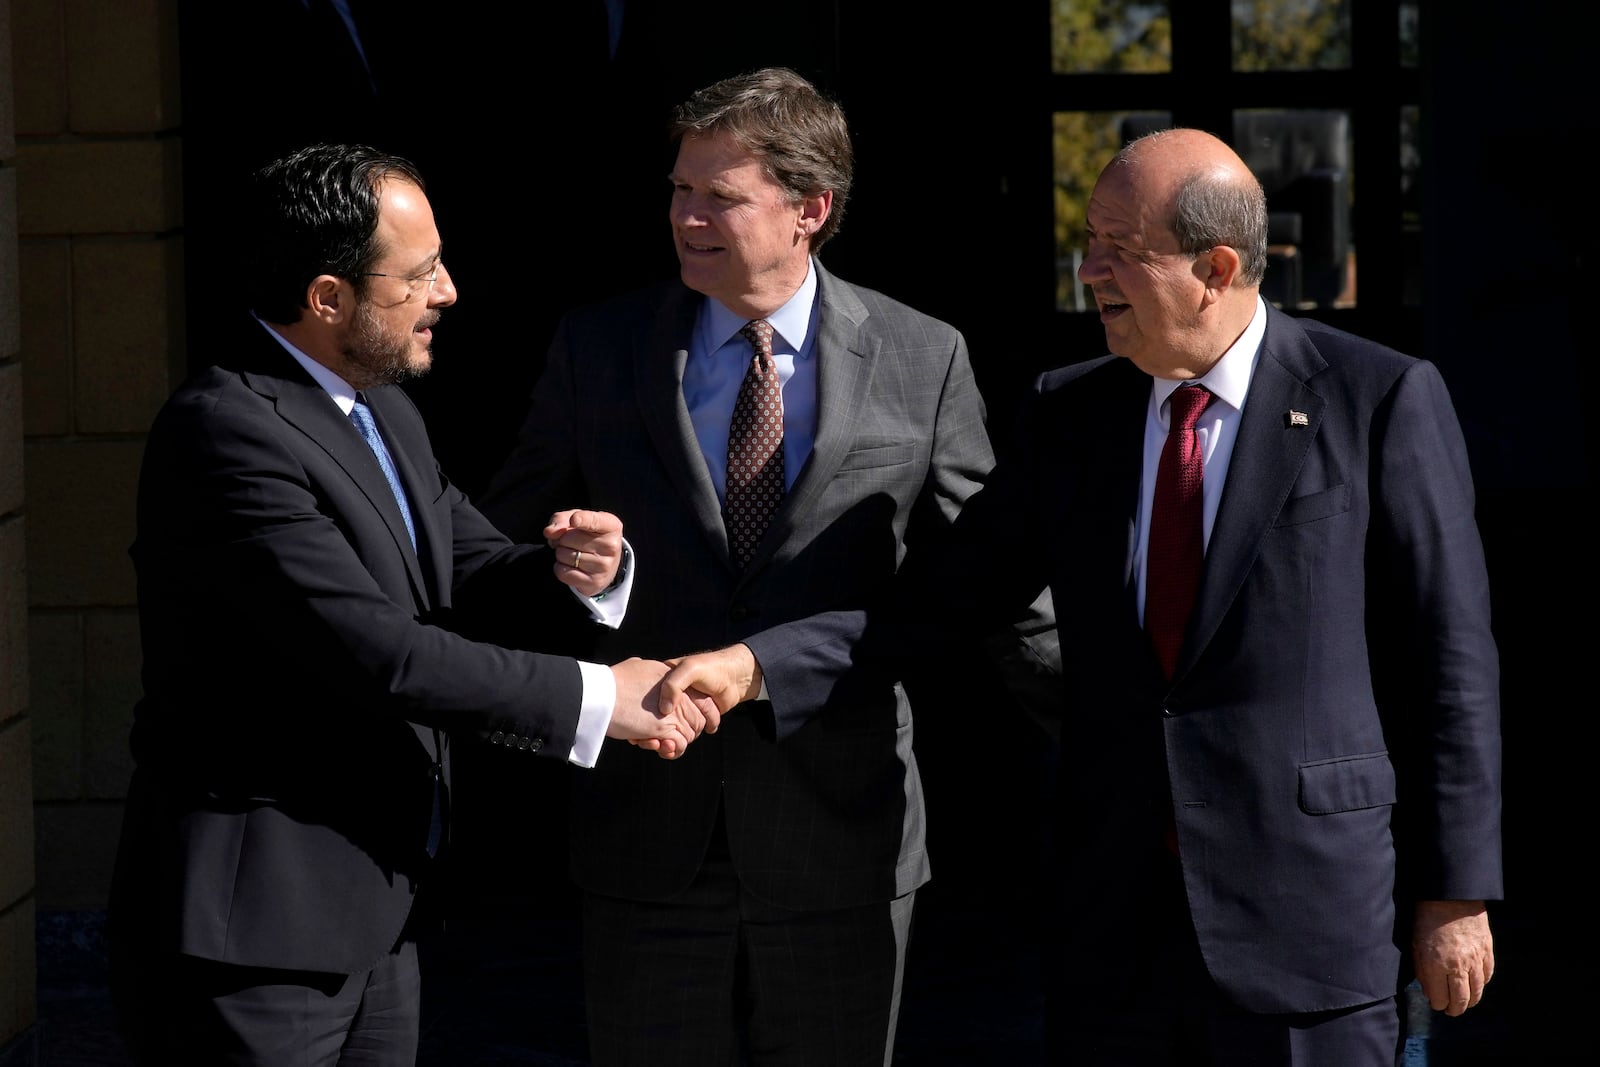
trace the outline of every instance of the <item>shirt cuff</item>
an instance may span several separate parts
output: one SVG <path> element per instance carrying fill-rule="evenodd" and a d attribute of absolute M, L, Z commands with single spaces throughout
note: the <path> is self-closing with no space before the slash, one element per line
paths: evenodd
<path fill-rule="evenodd" d="M 623 619 L 631 592 L 634 574 L 634 554 L 624 538 L 622 560 L 616 577 L 612 585 L 593 597 L 588 597 L 574 590 L 572 594 L 582 601 L 595 621 L 614 630 L 619 628 Z"/>
<path fill-rule="evenodd" d="M 615 678 L 609 666 L 578 661 L 583 687 L 583 695 L 575 740 L 568 758 L 568 762 L 591 769 L 597 762 L 609 725 L 616 699 Z"/>

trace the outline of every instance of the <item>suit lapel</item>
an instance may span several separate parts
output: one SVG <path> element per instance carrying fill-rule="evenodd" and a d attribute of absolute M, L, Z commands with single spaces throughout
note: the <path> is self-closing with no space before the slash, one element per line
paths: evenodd
<path fill-rule="evenodd" d="M 817 372 L 817 423 L 812 452 L 783 499 L 746 572 L 754 574 L 795 531 L 798 517 L 813 513 L 856 438 L 870 390 L 871 374 L 883 338 L 863 328 L 868 316 L 867 309 L 849 288 L 833 278 L 817 263 L 818 297 L 821 305 L 814 354 Z"/>
<path fill-rule="evenodd" d="M 1262 540 L 1280 512 L 1319 430 L 1327 402 L 1306 383 L 1327 364 L 1291 318 L 1270 308 L 1268 326 L 1241 417 L 1223 494 L 1207 550 L 1188 641 L 1180 653 L 1175 675 L 1181 675 L 1206 647 L 1256 560 Z M 1290 411 L 1306 416 L 1304 424 L 1289 418 Z"/>
<path fill-rule="evenodd" d="M 662 314 L 653 317 L 653 325 L 638 336 L 634 349 L 636 401 L 649 434 L 676 490 L 687 501 L 701 531 L 718 555 L 732 567 L 728 539 L 716 490 L 705 463 L 683 395 L 682 380 L 702 295 L 678 285 L 668 299 Z"/>
<path fill-rule="evenodd" d="M 306 374 L 275 342 L 263 335 L 263 340 L 272 350 L 263 350 L 263 369 L 244 372 L 244 379 L 251 388 L 272 399 L 278 415 L 318 445 L 344 470 L 357 490 L 381 516 L 403 557 L 417 599 L 423 606 L 430 603 L 419 564 L 398 506 L 374 455 L 353 423 L 341 413 L 327 392 Z M 417 484 L 414 467 L 404 458 L 405 449 L 390 436 L 386 424 L 380 426 L 397 464 L 407 464 L 402 469 L 408 486 Z M 417 512 L 427 509 L 413 506 L 415 521 Z"/>

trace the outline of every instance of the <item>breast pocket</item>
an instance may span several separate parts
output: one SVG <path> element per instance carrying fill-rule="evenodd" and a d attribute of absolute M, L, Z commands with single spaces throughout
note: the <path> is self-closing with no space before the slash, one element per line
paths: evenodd
<path fill-rule="evenodd" d="M 916 458 L 916 447 L 907 443 L 868 446 L 852 449 L 843 459 L 839 468 L 840 472 L 880 469 L 910 463 Z"/>
<path fill-rule="evenodd" d="M 1348 482 L 1319 491 L 1291 498 L 1285 502 L 1274 524 L 1278 527 L 1292 526 L 1312 522 L 1348 511 L 1351 505 L 1351 488 Z"/>

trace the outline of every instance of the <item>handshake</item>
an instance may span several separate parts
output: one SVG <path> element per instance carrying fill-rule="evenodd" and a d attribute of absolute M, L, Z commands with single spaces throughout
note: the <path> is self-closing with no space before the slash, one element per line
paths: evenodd
<path fill-rule="evenodd" d="M 743 644 L 663 662 L 634 657 L 611 666 L 616 685 L 616 701 L 607 734 L 670 759 L 678 757 L 702 731 L 716 732 L 722 714 L 741 701 L 758 697 L 762 686 L 761 670 L 749 648 Z M 556 578 L 583 596 L 594 597 L 609 589 L 617 576 L 623 554 L 622 521 L 608 512 L 569 510 L 555 513 L 542 532 L 552 552 Z"/>
<path fill-rule="evenodd" d="M 618 693 L 607 735 L 655 752 L 665 759 L 677 758 L 702 731 L 716 733 L 723 713 L 742 701 L 756 698 L 761 690 L 761 671 L 749 647 L 741 644 L 667 661 L 631 658 L 611 666 Z"/>

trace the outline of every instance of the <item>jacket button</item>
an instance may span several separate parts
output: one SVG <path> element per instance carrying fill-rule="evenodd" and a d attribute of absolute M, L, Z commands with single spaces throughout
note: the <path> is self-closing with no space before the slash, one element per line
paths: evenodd
<path fill-rule="evenodd" d="M 537 753 L 543 746 L 543 740 L 536 738 L 532 738 L 528 746 L 528 751 Z"/>
<path fill-rule="evenodd" d="M 496 730 L 490 735 L 489 739 L 492 744 L 501 745 L 505 743 L 505 736 L 504 732 L 500 730 Z"/>

